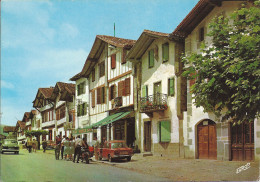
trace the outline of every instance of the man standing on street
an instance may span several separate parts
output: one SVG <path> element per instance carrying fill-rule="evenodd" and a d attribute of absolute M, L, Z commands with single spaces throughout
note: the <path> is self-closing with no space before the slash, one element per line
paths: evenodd
<path fill-rule="evenodd" d="M 64 141 L 66 141 L 66 137 L 67 136 L 63 135 L 63 138 L 61 142 L 61 159 L 63 159 L 64 147 Z"/>
<path fill-rule="evenodd" d="M 77 163 L 79 163 L 79 157 L 81 153 L 81 148 L 82 146 L 87 147 L 86 145 L 80 137 L 81 136 L 77 136 L 77 139 L 75 141 L 75 147 L 74 158 L 73 162 L 75 163 L 75 159 L 77 154 Z"/>
<path fill-rule="evenodd" d="M 45 153 L 46 147 L 47 147 L 47 143 L 45 139 L 44 139 L 42 143 L 43 152 Z"/>
<path fill-rule="evenodd" d="M 56 160 L 59 160 L 59 157 L 61 145 L 61 139 L 59 135 L 57 136 L 56 137 L 56 142 L 55 155 Z"/>

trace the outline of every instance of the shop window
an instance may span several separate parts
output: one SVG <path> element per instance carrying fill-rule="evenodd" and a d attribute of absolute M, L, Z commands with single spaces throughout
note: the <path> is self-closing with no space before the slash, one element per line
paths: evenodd
<path fill-rule="evenodd" d="M 171 125 L 170 127 L 171 122 L 169 121 L 162 121 L 158 123 L 158 130 L 159 142 L 170 142 L 171 140 Z"/>

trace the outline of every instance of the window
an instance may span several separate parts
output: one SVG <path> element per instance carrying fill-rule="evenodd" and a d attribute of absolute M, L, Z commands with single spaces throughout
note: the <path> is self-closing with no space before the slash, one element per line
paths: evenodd
<path fill-rule="evenodd" d="M 105 87 L 102 87 L 101 90 L 101 104 L 104 104 L 105 103 L 106 95 L 105 91 Z"/>
<path fill-rule="evenodd" d="M 203 27 L 199 29 L 199 39 L 200 43 L 202 41 L 204 41 L 204 27 Z"/>
<path fill-rule="evenodd" d="M 126 78 L 125 81 L 125 96 L 130 95 L 131 86 L 130 79 L 131 78 Z"/>
<path fill-rule="evenodd" d="M 174 96 L 175 92 L 174 85 L 174 80 L 175 82 L 174 78 L 169 78 L 168 81 L 168 96 Z"/>
<path fill-rule="evenodd" d="M 125 94 L 125 81 L 120 81 L 118 84 L 118 97 L 126 95 Z"/>
<path fill-rule="evenodd" d="M 126 62 L 126 56 L 127 52 L 126 49 L 123 49 L 122 53 L 122 57 L 121 64 L 127 63 Z"/>
<path fill-rule="evenodd" d="M 92 82 L 96 81 L 95 80 L 95 69 L 93 69 L 92 74 Z"/>
<path fill-rule="evenodd" d="M 92 90 L 92 108 L 95 107 L 95 90 Z"/>
<path fill-rule="evenodd" d="M 167 62 L 169 59 L 169 43 L 166 43 L 162 45 L 162 52 L 163 62 Z"/>
<path fill-rule="evenodd" d="M 85 82 L 83 82 L 77 85 L 77 91 L 78 95 L 84 94 L 85 92 Z"/>
<path fill-rule="evenodd" d="M 149 58 L 149 68 L 152 68 L 154 65 L 154 50 L 153 49 L 149 51 L 148 53 L 149 55 L 148 54 Z"/>
<path fill-rule="evenodd" d="M 111 100 L 115 98 L 116 96 L 116 85 L 112 85 L 109 89 L 109 100 Z"/>
<path fill-rule="evenodd" d="M 65 117 L 65 105 L 62 106 L 56 110 L 56 120 L 59 120 Z"/>
<path fill-rule="evenodd" d="M 105 103 L 105 87 L 101 87 L 97 88 L 97 104 L 101 104 Z"/>
<path fill-rule="evenodd" d="M 158 83 L 154 83 L 154 94 L 161 93 L 161 82 L 156 82 Z"/>
<path fill-rule="evenodd" d="M 148 85 L 144 85 L 142 88 L 142 97 L 147 97 L 148 95 Z"/>
<path fill-rule="evenodd" d="M 79 116 L 83 116 L 87 114 L 87 103 L 84 103 L 77 106 L 77 115 Z"/>
<path fill-rule="evenodd" d="M 111 69 L 115 69 L 116 67 L 116 54 L 112 54 L 114 55 L 111 55 Z"/>
<path fill-rule="evenodd" d="M 105 64 L 104 60 L 101 64 L 100 62 L 99 69 L 99 77 L 101 77 L 105 75 Z"/>
<path fill-rule="evenodd" d="M 171 122 L 169 121 L 162 121 L 158 123 L 158 136 L 159 142 L 170 142 L 171 140 L 171 125 L 170 127 Z"/>

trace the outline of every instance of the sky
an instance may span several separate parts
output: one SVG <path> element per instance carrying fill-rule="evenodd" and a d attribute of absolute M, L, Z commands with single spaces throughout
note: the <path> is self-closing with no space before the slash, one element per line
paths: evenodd
<path fill-rule="evenodd" d="M 97 35 L 114 35 L 114 22 L 116 27 L 115 33 L 117 37 L 137 40 L 145 28 L 146 29 L 166 33 L 171 33 L 190 11 L 199 0 L 90 0 L 2 0 L 1 3 L 1 108 L 1 124 L 15 126 L 17 121 L 22 119 L 25 112 L 29 112 L 34 109 L 32 103 L 36 96 L 38 88 L 43 88 L 55 86 L 56 82 L 69 82 L 70 78 L 81 71 L 87 57 Z"/>

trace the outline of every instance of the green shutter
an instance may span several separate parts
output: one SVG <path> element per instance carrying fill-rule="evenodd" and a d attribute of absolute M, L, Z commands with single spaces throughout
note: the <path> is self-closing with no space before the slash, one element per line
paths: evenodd
<path fill-rule="evenodd" d="M 161 122 L 159 122 L 158 121 L 157 126 L 158 140 L 160 143 L 161 139 Z"/>
<path fill-rule="evenodd" d="M 169 60 L 169 45 L 167 42 L 165 45 L 164 43 L 162 47 L 163 51 L 163 62 L 165 62 Z"/>
<path fill-rule="evenodd" d="M 84 115 L 83 114 L 83 104 L 81 104 L 80 107 L 80 116 Z"/>
<path fill-rule="evenodd" d="M 149 86 L 145 85 L 142 87 L 142 97 L 146 97 L 147 96 L 148 88 L 147 87 Z"/>
<path fill-rule="evenodd" d="M 171 138 L 171 134 L 170 127 L 171 129 L 170 124 L 171 124 L 170 121 L 162 121 L 161 123 L 160 121 L 161 129 L 160 131 L 161 135 L 161 140 L 159 141 L 164 142 L 170 142 Z"/>
<path fill-rule="evenodd" d="M 79 94 L 80 90 L 80 85 L 77 85 L 77 95 L 80 95 L 80 92 Z"/>
<path fill-rule="evenodd" d="M 77 116 L 80 116 L 80 105 L 77 105 Z"/>
<path fill-rule="evenodd" d="M 174 87 L 174 78 L 170 78 L 168 81 L 168 95 L 170 96 L 174 96 L 175 92 Z"/>
<path fill-rule="evenodd" d="M 153 49 L 149 51 L 149 68 L 153 67 L 154 65 L 154 50 Z"/>

